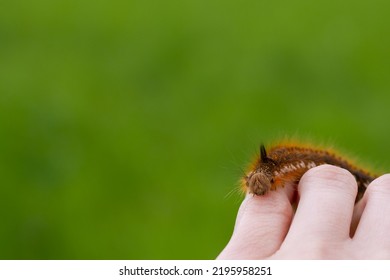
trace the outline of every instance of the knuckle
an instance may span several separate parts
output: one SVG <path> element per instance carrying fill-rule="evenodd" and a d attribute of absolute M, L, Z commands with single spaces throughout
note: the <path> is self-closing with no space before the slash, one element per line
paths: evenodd
<path fill-rule="evenodd" d="M 351 195 L 355 195 L 357 191 L 357 185 L 355 177 L 347 170 L 339 167 L 325 164 L 311 169 L 305 173 L 301 180 L 306 184 L 310 185 L 310 187 L 315 186 L 321 187 L 325 191 L 341 191 L 350 193 Z"/>
<path fill-rule="evenodd" d="M 382 195 L 390 196 L 390 174 L 386 174 L 381 176 L 376 179 L 368 186 L 367 191 L 366 191 L 368 195 L 379 195 L 384 196 Z"/>

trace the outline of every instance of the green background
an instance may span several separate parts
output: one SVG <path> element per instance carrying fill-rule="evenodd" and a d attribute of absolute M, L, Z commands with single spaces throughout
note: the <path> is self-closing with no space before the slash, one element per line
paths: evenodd
<path fill-rule="evenodd" d="M 259 144 L 287 136 L 301 136 L 335 145 L 378 167 L 389 170 L 390 68 L 390 1 L 282 1 L 242 0 L 88 1 L 84 0 L 38 1 L 1 1 L 0 9 L 0 259 L 214 259 L 229 240 L 242 196 L 235 192 L 242 170 L 257 152 Z"/>

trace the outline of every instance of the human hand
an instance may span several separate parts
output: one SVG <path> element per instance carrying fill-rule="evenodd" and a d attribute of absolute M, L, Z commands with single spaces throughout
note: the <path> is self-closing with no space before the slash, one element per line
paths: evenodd
<path fill-rule="evenodd" d="M 353 175 L 344 169 L 329 165 L 321 165 L 306 172 L 299 182 L 298 189 L 299 200 L 295 214 L 291 203 L 294 199 L 294 186 L 286 186 L 263 196 L 247 195 L 239 209 L 233 234 L 228 244 L 220 254 L 217 259 L 390 259 L 390 174 L 384 175 L 373 181 L 368 187 L 362 199 L 355 206 L 355 200 L 357 193 L 357 184 Z"/>

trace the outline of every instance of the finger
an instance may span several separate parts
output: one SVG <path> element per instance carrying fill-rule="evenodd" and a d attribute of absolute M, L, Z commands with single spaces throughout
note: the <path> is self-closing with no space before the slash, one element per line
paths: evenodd
<path fill-rule="evenodd" d="M 372 253 L 378 257 L 384 252 L 388 258 L 390 255 L 390 174 L 387 174 L 380 177 L 373 181 L 368 187 L 363 198 L 366 202 L 364 210 L 362 214 L 354 237 L 354 241 L 365 245 L 373 250 Z"/>
<path fill-rule="evenodd" d="M 355 179 L 351 173 L 344 169 L 329 165 L 323 165 L 318 167 L 310 169 L 301 179 L 298 188 L 300 198 L 296 213 L 285 242 L 286 244 L 290 243 L 294 244 L 298 241 L 306 240 L 306 242 L 314 241 L 331 242 L 349 238 L 349 233 L 354 204 L 357 193 L 357 184 Z"/>
<path fill-rule="evenodd" d="M 272 191 L 263 196 L 259 196 L 247 195 L 241 205 L 237 216 L 235 228 L 232 236 L 228 244 L 218 257 L 218 259 L 263 259 L 275 253 L 279 248 L 285 237 L 292 219 L 292 207 L 289 198 L 292 197 L 292 187 L 290 186 L 274 191 Z"/>

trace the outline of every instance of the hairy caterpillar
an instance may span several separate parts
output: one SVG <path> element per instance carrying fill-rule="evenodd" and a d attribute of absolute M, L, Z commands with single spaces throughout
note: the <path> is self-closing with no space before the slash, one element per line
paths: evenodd
<path fill-rule="evenodd" d="M 265 195 L 268 191 L 277 189 L 279 187 L 283 187 L 285 183 L 293 183 L 297 184 L 305 172 L 311 168 L 324 164 L 331 164 L 346 169 L 352 173 L 356 179 L 358 186 L 358 193 L 356 202 L 362 197 L 369 183 L 374 180 L 376 176 L 367 171 L 357 167 L 342 157 L 328 151 L 314 148 L 295 145 L 278 145 L 270 148 L 267 152 L 263 144 L 260 147 L 260 155 L 252 165 L 249 172 L 243 177 L 243 187 L 246 191 L 255 195 Z"/>

